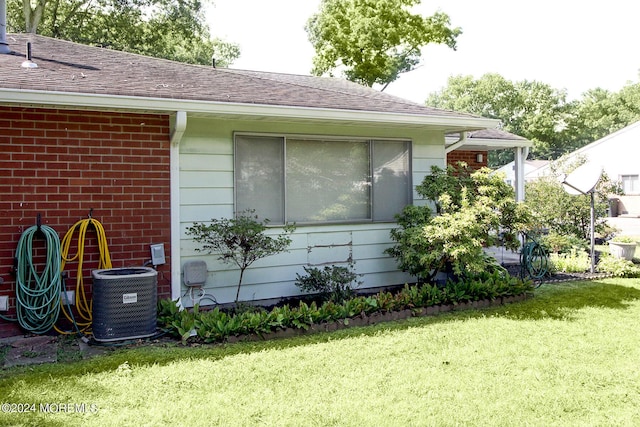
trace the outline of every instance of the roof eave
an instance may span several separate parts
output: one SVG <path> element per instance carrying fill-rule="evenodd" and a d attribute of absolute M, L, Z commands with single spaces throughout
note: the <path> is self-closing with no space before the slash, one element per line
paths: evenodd
<path fill-rule="evenodd" d="M 97 109 L 122 110 L 169 113 L 181 111 L 196 115 L 234 116 L 275 118 L 285 120 L 328 120 L 376 124 L 395 124 L 399 125 L 435 128 L 447 132 L 458 132 L 494 128 L 499 124 L 498 120 L 479 117 L 436 115 L 421 115 L 415 114 L 304 107 L 191 100 L 84 93 L 78 93 L 0 88 L 0 103 L 5 103 L 43 107 L 63 107 L 84 109 L 88 108 Z"/>
<path fill-rule="evenodd" d="M 474 151 L 490 151 L 502 149 L 522 148 L 531 147 L 533 146 L 533 142 L 526 139 L 497 139 L 475 138 L 467 138 L 465 144 L 459 149 Z M 446 137 L 445 144 L 446 146 L 456 142 L 457 140 L 451 137 Z"/>

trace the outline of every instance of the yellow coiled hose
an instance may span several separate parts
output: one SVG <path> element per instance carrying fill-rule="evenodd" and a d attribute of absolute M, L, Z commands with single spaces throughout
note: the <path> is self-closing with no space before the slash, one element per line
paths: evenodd
<path fill-rule="evenodd" d="M 89 227 L 93 226 L 96 231 L 98 243 L 99 257 L 100 255 L 98 269 L 108 269 L 112 267 L 107 241 L 104 229 L 101 223 L 95 219 L 90 217 L 79 221 L 72 227 L 68 231 L 61 242 L 61 253 L 62 259 L 60 271 L 64 271 L 65 266 L 67 262 L 77 261 L 75 301 L 76 310 L 79 318 L 75 318 L 71 312 L 67 309 L 66 304 L 63 298 L 61 300 L 61 311 L 67 319 L 75 325 L 76 330 L 72 331 L 63 331 L 56 327 L 55 330 L 62 334 L 72 334 L 78 332 L 83 332 L 90 328 L 92 323 L 92 302 L 87 299 L 84 286 L 83 273 L 83 265 L 85 248 L 86 232 Z M 69 250 L 76 230 L 78 234 L 77 254 L 69 258 Z"/>

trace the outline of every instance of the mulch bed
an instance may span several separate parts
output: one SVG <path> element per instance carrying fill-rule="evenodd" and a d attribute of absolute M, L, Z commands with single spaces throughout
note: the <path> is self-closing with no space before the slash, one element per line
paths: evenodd
<path fill-rule="evenodd" d="M 574 272 L 557 272 L 549 275 L 541 280 L 535 281 L 536 284 L 553 283 L 558 283 L 570 281 L 602 279 L 612 277 L 614 275 L 607 273 Z M 520 265 L 513 264 L 515 265 L 506 265 L 504 266 L 512 276 L 517 277 L 520 275 Z"/>

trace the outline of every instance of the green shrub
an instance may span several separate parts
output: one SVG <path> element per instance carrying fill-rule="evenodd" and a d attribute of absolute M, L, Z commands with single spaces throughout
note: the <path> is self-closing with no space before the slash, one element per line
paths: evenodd
<path fill-rule="evenodd" d="M 561 235 L 571 235 L 583 240 L 589 240 L 590 234 L 591 198 L 587 195 L 570 195 L 563 187 L 561 177 L 565 174 L 569 174 L 587 161 L 585 156 L 571 157 L 565 156 L 551 162 L 549 169 L 551 173 L 525 184 L 525 203 L 528 207 L 533 217 L 536 228 L 544 228 Z M 597 185 L 595 195 L 595 230 L 598 235 L 605 236 L 609 233 L 610 229 L 606 224 L 606 212 L 609 205 L 608 200 L 609 194 L 619 194 L 620 189 L 604 173 Z"/>
<path fill-rule="evenodd" d="M 316 294 L 322 301 L 342 302 L 354 296 L 354 288 L 361 284 L 356 280 L 358 276 L 352 269 L 352 263 L 348 267 L 340 266 L 325 266 L 322 270 L 316 267 L 303 267 L 307 275 L 302 276 L 296 273 L 296 286 L 304 292 Z"/>
<path fill-rule="evenodd" d="M 444 294 L 445 302 L 455 304 L 468 301 L 475 301 L 483 299 L 493 299 L 505 296 L 518 295 L 531 290 L 532 288 L 532 282 L 528 280 L 523 280 L 518 277 L 511 276 L 503 267 L 496 266 L 496 268 L 487 270 L 474 274 L 467 274 L 464 279 L 456 282 L 449 281 L 444 288 Z"/>
<path fill-rule="evenodd" d="M 397 218 L 399 228 L 391 230 L 390 235 L 395 244 L 384 252 L 397 259 L 399 268 L 417 277 L 419 281 L 429 282 L 440 272 L 451 272 L 461 277 L 466 272 L 479 272 L 484 270 L 486 263 L 483 247 L 503 243 L 507 248 L 514 249 L 518 247 L 517 231 L 525 228 L 528 221 L 528 213 L 522 204 L 516 203 L 512 187 L 506 184 L 501 176 L 492 174 L 486 168 L 473 172 L 462 162 L 457 169 L 451 166 L 444 170 L 433 166 L 431 172 L 416 189 L 417 193 L 435 204 L 437 215 L 433 216 L 428 206 L 407 206 Z"/>
<path fill-rule="evenodd" d="M 629 236 L 616 236 L 610 241 L 621 243 L 636 243 L 636 239 L 633 238 Z"/>
<path fill-rule="evenodd" d="M 589 254 L 583 251 L 578 251 L 573 248 L 570 252 L 565 254 L 551 253 L 549 259 L 552 271 L 573 272 L 584 272 L 589 270 L 591 266 L 591 260 Z"/>
<path fill-rule="evenodd" d="M 210 311 L 200 311 L 197 305 L 191 310 L 181 309 L 176 301 L 164 300 L 159 303 L 158 322 L 170 335 L 180 338 L 184 342 L 196 340 L 208 343 L 226 341 L 229 337 L 247 334 L 261 335 L 286 328 L 307 329 L 312 325 L 327 322 L 342 321 L 347 324 L 349 318 L 361 315 L 427 307 L 439 304 L 453 304 L 520 294 L 531 289 L 531 284 L 497 269 L 492 272 L 486 271 L 473 276 L 466 277 L 464 281 L 448 282 L 444 289 L 432 284 L 406 285 L 396 293 L 383 292 L 370 296 L 359 296 L 347 299 L 341 302 L 327 301 L 319 306 L 314 302 L 310 304 L 301 301 L 297 307 L 287 305 L 276 307 L 269 311 L 259 307 L 249 310 L 227 312 L 216 308 Z"/>
<path fill-rule="evenodd" d="M 175 332 L 172 322 L 177 318 L 182 307 L 178 305 L 178 301 L 170 299 L 164 299 L 158 301 L 157 318 L 157 323 L 165 328 L 168 332 L 173 333 Z"/>
<path fill-rule="evenodd" d="M 550 253 L 569 253 L 573 250 L 588 250 L 588 243 L 584 240 L 572 235 L 561 234 L 552 231 L 548 234 L 540 237 L 538 240 L 541 245 Z"/>
<path fill-rule="evenodd" d="M 602 256 L 596 268 L 599 272 L 611 274 L 617 277 L 631 278 L 632 277 L 640 277 L 640 269 L 631 261 L 611 256 Z"/>
<path fill-rule="evenodd" d="M 239 316 L 232 316 L 216 308 L 210 311 L 199 313 L 195 320 L 195 327 L 197 334 L 206 343 L 221 341 L 230 336 L 237 335 L 243 332 L 242 323 L 242 318 Z"/>
<path fill-rule="evenodd" d="M 184 343 L 197 332 L 196 329 L 197 325 L 196 322 L 196 318 L 199 314 L 198 305 L 193 307 L 193 311 L 184 310 L 177 312 L 175 317 L 168 326 L 168 330 L 172 331 L 180 337 L 183 343 Z"/>

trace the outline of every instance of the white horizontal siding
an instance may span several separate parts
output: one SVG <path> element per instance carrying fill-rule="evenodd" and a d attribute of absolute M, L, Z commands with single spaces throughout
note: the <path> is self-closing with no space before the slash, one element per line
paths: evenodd
<path fill-rule="evenodd" d="M 180 171 L 180 181 L 182 189 L 189 188 L 226 188 L 233 189 L 233 171 L 209 171 L 198 170 L 194 171 Z"/>
<path fill-rule="evenodd" d="M 234 212 L 232 203 L 224 205 L 223 204 L 211 205 L 196 205 L 188 206 L 182 205 L 180 209 L 181 220 L 185 222 L 185 226 L 189 226 L 193 224 L 193 222 L 210 222 L 212 218 L 216 218 L 231 217 Z"/>
<path fill-rule="evenodd" d="M 206 188 L 183 188 L 181 191 L 181 201 L 184 206 L 201 205 L 206 205 L 210 206 L 215 204 L 228 203 L 229 200 L 233 200 L 233 188 L 216 188 L 208 187 Z"/>
<path fill-rule="evenodd" d="M 208 272 L 205 289 L 221 303 L 234 301 L 239 274 L 237 267 L 218 261 L 217 256 L 197 251 L 198 246 L 186 232 L 193 222 L 208 222 L 213 218 L 231 217 L 234 212 L 233 131 L 343 135 L 386 138 L 404 138 L 412 140 L 412 166 L 414 187 L 429 173 L 432 165 L 444 166 L 444 135 L 404 128 L 399 132 L 386 128 L 360 128 L 351 126 L 293 125 L 258 122 L 242 122 L 189 119 L 189 124 L 180 147 L 180 191 L 181 265 L 194 258 L 207 261 Z M 304 266 L 347 265 L 351 260 L 365 288 L 402 284 L 413 280 L 410 276 L 398 270 L 395 259 L 384 254 L 384 250 L 392 245 L 389 234 L 395 223 L 361 223 L 306 226 L 299 226 L 291 236 L 292 242 L 288 251 L 256 261 L 245 273 L 240 300 L 270 299 L 298 295 L 299 291 L 295 284 L 296 274 L 304 274 Z M 267 229 L 268 234 L 277 235 L 282 229 L 276 227 Z M 182 294 L 188 291 L 182 284 Z"/>
<path fill-rule="evenodd" d="M 233 153 L 227 153 L 222 154 L 218 153 L 202 153 L 200 154 L 189 154 L 181 155 L 181 160 L 185 166 L 182 170 L 197 171 L 226 171 L 233 172 Z"/>

